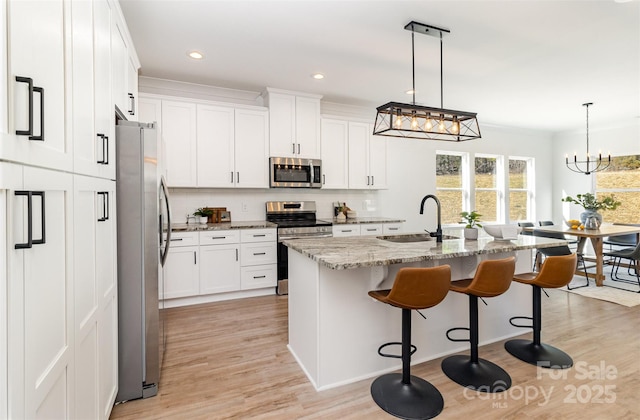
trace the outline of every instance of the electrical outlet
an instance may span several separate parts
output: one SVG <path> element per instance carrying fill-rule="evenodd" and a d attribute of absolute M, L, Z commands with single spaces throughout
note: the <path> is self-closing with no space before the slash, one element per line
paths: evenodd
<path fill-rule="evenodd" d="M 248 212 L 248 207 L 247 203 L 241 203 L 241 212 Z"/>

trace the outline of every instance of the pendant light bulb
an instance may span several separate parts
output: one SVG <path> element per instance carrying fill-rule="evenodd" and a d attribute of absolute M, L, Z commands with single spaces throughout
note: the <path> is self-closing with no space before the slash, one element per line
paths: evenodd
<path fill-rule="evenodd" d="M 459 133 L 459 122 L 455 116 L 452 123 L 451 131 L 452 133 L 457 134 Z"/>
<path fill-rule="evenodd" d="M 402 127 L 402 122 L 401 111 L 399 110 L 397 114 L 396 120 L 395 123 L 396 127 L 398 128 Z"/>
<path fill-rule="evenodd" d="M 411 124 L 411 128 L 414 129 L 414 130 L 418 128 L 418 120 L 415 114 L 415 112 L 412 113 Z"/>
<path fill-rule="evenodd" d="M 445 128 L 444 119 L 442 115 L 441 114 L 438 125 L 438 130 L 442 133 L 446 132 L 445 131 Z"/>
<path fill-rule="evenodd" d="M 426 120 L 425 126 L 425 130 L 429 132 L 430 131 L 433 129 L 433 124 L 431 119 L 431 115 L 427 115 Z"/>

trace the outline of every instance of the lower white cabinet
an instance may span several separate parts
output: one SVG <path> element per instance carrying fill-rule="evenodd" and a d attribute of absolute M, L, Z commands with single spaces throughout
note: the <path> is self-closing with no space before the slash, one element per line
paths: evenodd
<path fill-rule="evenodd" d="M 382 230 L 383 235 L 389 235 L 398 234 L 403 232 L 403 223 L 398 222 L 400 223 L 384 223 L 382 226 Z"/>
<path fill-rule="evenodd" d="M 239 244 L 225 244 L 221 245 L 212 245 L 200 246 L 200 258 L 201 256 L 199 275 L 201 295 L 224 292 L 235 291 L 240 289 L 240 271 Z"/>
<path fill-rule="evenodd" d="M 270 287 L 275 287 L 277 282 L 277 235 L 275 227 L 266 229 L 252 229 L 212 230 L 197 232 L 172 232 L 168 259 L 164 269 L 164 294 L 159 298 L 165 300 L 181 298 L 190 298 L 215 294 Z"/>
<path fill-rule="evenodd" d="M 349 224 L 345 225 L 332 225 L 332 233 L 334 237 L 360 236 L 360 229 L 361 229 L 359 224 Z"/>
<path fill-rule="evenodd" d="M 390 235 L 401 233 L 403 229 L 403 223 L 399 222 L 397 223 L 369 223 L 353 224 L 333 225 L 332 229 L 334 237 L 365 236 Z"/>
<path fill-rule="evenodd" d="M 383 231 L 383 224 L 379 223 L 369 223 L 367 224 L 362 224 L 360 227 L 361 236 L 371 236 L 382 235 Z"/>

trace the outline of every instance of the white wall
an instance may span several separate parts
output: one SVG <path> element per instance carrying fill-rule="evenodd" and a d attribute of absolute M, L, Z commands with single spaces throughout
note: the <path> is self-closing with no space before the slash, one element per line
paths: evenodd
<path fill-rule="evenodd" d="M 510 156 L 535 158 L 536 188 L 537 193 L 534 220 L 551 217 L 552 183 L 552 173 L 549 158 L 551 151 L 551 134 L 546 132 L 483 125 L 480 118 L 482 139 L 458 143 L 438 141 L 412 140 L 389 138 L 388 172 L 388 180 L 389 190 L 381 192 L 382 213 L 397 215 L 407 220 L 406 231 L 434 230 L 436 225 L 435 207 L 431 201 L 425 205 L 425 215 L 419 215 L 420 203 L 425 194 L 436 194 L 435 165 L 435 151 L 454 151 L 469 152 L 472 160 L 474 153 L 496 154 L 505 156 L 505 161 Z"/>
<path fill-rule="evenodd" d="M 553 164 L 552 168 L 554 177 L 557 181 L 553 186 L 553 201 L 551 205 L 554 220 L 568 219 L 572 218 L 577 219 L 583 209 L 577 205 L 561 202 L 562 197 L 568 195 L 574 196 L 579 193 L 583 193 L 592 191 L 593 176 L 571 172 L 565 165 L 565 155 L 572 159 L 574 152 L 584 160 L 586 156 L 586 129 L 556 133 L 553 137 L 552 160 Z M 610 151 L 612 156 L 640 154 L 640 119 L 636 119 L 603 127 L 594 127 L 590 125 L 589 132 L 589 145 L 591 154 L 597 153 L 600 149 L 604 155 Z"/>

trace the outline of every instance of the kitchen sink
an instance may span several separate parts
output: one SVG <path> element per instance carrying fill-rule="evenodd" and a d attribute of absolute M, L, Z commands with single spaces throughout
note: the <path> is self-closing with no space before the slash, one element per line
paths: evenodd
<path fill-rule="evenodd" d="M 420 242 L 435 241 L 436 237 L 432 237 L 428 234 L 419 234 L 406 234 L 383 236 L 378 236 L 377 239 L 398 243 L 411 243 Z M 447 235 L 443 235 L 443 239 L 459 239 L 453 236 Z"/>

